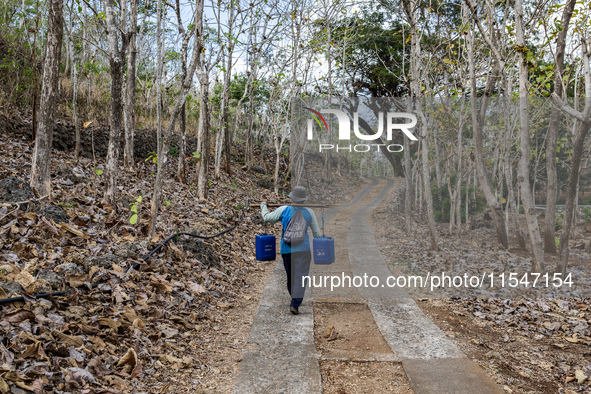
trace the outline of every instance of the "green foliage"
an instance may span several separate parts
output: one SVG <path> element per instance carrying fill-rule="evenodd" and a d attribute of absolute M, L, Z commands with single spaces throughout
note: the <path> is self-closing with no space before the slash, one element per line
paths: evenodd
<path fill-rule="evenodd" d="M 99 64 L 98 64 L 93 61 L 89 62 L 87 62 L 82 65 L 81 70 L 82 74 L 86 77 L 90 76 L 88 75 L 90 74 L 99 75 L 100 72 L 103 71 Z"/>
<path fill-rule="evenodd" d="M 178 148 L 174 147 L 170 147 L 169 151 L 169 155 L 171 155 L 173 157 L 177 157 L 179 156 L 179 152 Z"/>
<path fill-rule="evenodd" d="M 347 60 L 344 64 L 337 64 L 347 74 L 356 76 L 354 83 L 357 87 L 369 92 L 373 96 L 378 97 L 382 96 L 389 97 L 403 95 L 408 90 L 402 74 L 402 67 L 391 67 L 390 65 L 400 65 L 406 62 L 403 50 L 403 43 L 402 28 L 399 22 L 391 20 L 387 11 L 383 10 L 377 10 L 363 9 L 359 16 L 341 19 L 334 27 L 334 35 L 333 40 L 337 42 L 347 40 L 348 44 L 345 49 Z M 318 37 L 319 42 L 326 38 Z M 324 21 L 317 27 L 323 27 Z"/>
<path fill-rule="evenodd" d="M 35 70 L 37 75 L 37 79 L 40 87 L 42 72 L 43 45 L 42 38 L 37 37 L 36 47 L 33 47 L 33 35 L 19 29 L 10 29 L 4 23 L 0 23 L 0 98 L 4 97 L 19 107 L 32 105 L 34 94 L 34 86 Z M 32 56 L 34 49 L 36 53 L 36 67 L 33 66 L 32 60 Z M 35 17 L 31 15 L 31 20 Z M 0 11 L 2 7 L 0 4 Z"/>
<path fill-rule="evenodd" d="M 76 207 L 79 204 L 75 201 L 66 202 L 58 201 L 57 205 L 61 207 L 65 210 Z"/>
<path fill-rule="evenodd" d="M 230 101 L 237 101 L 241 99 L 245 91 L 248 81 L 248 77 L 242 73 L 233 76 L 233 78 L 230 83 L 230 88 L 229 97 Z M 253 86 L 253 95 L 255 103 L 255 108 L 267 101 L 270 95 L 266 81 L 262 80 L 255 80 L 252 82 Z M 223 86 L 221 84 L 217 84 L 214 88 L 214 98 L 221 95 Z M 242 103 L 248 104 L 249 99 L 248 94 Z"/>
<path fill-rule="evenodd" d="M 591 208 L 589 207 L 584 207 L 582 210 L 584 220 L 586 223 L 591 222 Z"/>
<path fill-rule="evenodd" d="M 439 189 L 436 184 L 432 184 L 432 189 L 435 219 L 439 222 L 449 222 L 450 218 L 451 200 L 448 191 L 447 185 L 445 184 Z M 486 199 L 480 194 L 476 193 L 476 199 L 474 196 L 475 187 L 471 184 L 469 187 L 468 215 L 473 216 L 478 215 L 484 211 L 486 207 Z M 466 187 L 464 184 L 461 189 L 462 206 L 460 210 L 462 219 L 462 223 L 466 221 L 465 212 L 465 203 Z"/>
<path fill-rule="evenodd" d="M 157 163 L 158 161 L 158 156 L 156 152 L 150 152 L 148 156 L 145 160 L 145 162 L 150 161 L 150 159 L 153 163 Z"/>
<path fill-rule="evenodd" d="M 129 220 L 130 224 L 134 225 L 137 223 L 138 219 L 138 206 L 141 204 L 142 200 L 142 195 L 138 196 L 135 202 L 131 204 L 130 211 L 133 213 Z"/>
<path fill-rule="evenodd" d="M 165 61 L 179 61 L 181 58 L 181 53 L 171 49 L 167 49 L 165 53 Z"/>

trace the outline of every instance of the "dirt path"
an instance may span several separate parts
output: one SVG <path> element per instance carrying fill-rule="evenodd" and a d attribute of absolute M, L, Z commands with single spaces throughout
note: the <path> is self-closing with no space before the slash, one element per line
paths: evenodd
<path fill-rule="evenodd" d="M 288 313 L 289 298 L 284 288 L 285 273 L 279 259 L 257 311 L 234 389 L 235 393 L 255 392 L 358 393 L 376 392 L 401 393 L 456 393 L 467 392 L 495 393 L 500 392 L 479 367 L 469 361 L 463 354 L 418 307 L 412 298 L 402 289 L 394 289 L 383 286 L 342 286 L 331 289 L 330 284 L 315 282 L 308 290 L 299 316 L 293 316 Z M 376 243 L 370 219 L 373 210 L 400 181 L 375 179 L 350 202 L 324 213 L 326 234 L 335 237 L 336 262 L 330 265 L 313 265 L 310 274 L 312 278 L 370 276 L 376 276 L 384 280 L 391 274 Z"/>
<path fill-rule="evenodd" d="M 312 292 L 314 304 L 315 336 L 316 347 L 320 353 L 319 363 L 324 393 L 367 393 L 379 391 L 385 393 L 413 393 L 411 385 L 403 369 L 399 356 L 394 353 L 382 335 L 364 298 L 359 289 L 354 287 L 340 287 L 332 290 L 325 287 L 313 287 Z M 371 185 L 362 192 L 353 203 L 328 212 L 330 219 L 326 228 L 326 233 L 335 238 L 336 261 L 330 266 L 316 266 L 313 275 L 354 276 L 356 267 L 351 266 L 351 254 L 363 246 L 363 242 L 353 229 L 355 217 L 359 211 L 366 207 L 374 200 L 383 198 L 383 193 L 392 185 L 388 181 L 374 179 Z"/>

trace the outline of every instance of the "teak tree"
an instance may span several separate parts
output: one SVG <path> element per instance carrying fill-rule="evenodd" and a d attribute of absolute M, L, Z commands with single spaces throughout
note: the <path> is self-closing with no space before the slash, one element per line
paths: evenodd
<path fill-rule="evenodd" d="M 51 175 L 50 171 L 52 143 L 53 139 L 54 117 L 55 104 L 57 100 L 59 71 L 62 45 L 64 20 L 63 13 L 63 0 L 49 0 L 48 5 L 48 21 L 47 42 L 43 67 L 42 88 L 39 113 L 39 122 L 35 139 L 35 147 L 33 152 L 30 185 L 35 190 L 43 197 L 51 197 Z"/>

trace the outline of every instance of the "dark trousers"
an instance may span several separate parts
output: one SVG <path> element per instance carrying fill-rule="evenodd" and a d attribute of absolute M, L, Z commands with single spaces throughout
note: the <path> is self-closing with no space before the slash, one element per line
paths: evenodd
<path fill-rule="evenodd" d="M 291 306 L 298 308 L 302 303 L 305 291 L 305 284 L 302 277 L 309 274 L 311 259 L 311 251 L 306 251 L 304 252 L 294 252 L 287 254 L 282 254 L 283 262 L 287 277 L 287 288 L 289 293 L 292 298 L 291 302 Z"/>

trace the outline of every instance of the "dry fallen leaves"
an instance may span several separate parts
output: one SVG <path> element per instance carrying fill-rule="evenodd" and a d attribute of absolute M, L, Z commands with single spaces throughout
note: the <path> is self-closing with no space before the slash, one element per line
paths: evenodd
<path fill-rule="evenodd" d="M 127 365 L 131 365 L 133 368 L 138 362 L 138 360 L 137 355 L 135 351 L 131 346 L 122 358 L 121 356 L 121 358 L 117 364 L 117 366 Z"/>
<path fill-rule="evenodd" d="M 75 392 L 118 393 L 132 390 L 145 391 L 168 390 L 164 378 L 168 378 L 171 369 L 183 371 L 211 385 L 219 384 L 214 374 L 208 372 L 228 347 L 226 331 L 235 324 L 230 316 L 236 303 L 246 300 L 257 302 L 250 290 L 264 271 L 253 258 L 253 234 L 263 230 L 258 209 L 250 209 L 243 224 L 234 231 L 214 240 L 206 241 L 183 237 L 161 250 L 145 262 L 139 260 L 155 245 L 176 230 L 193 230 L 201 234 L 212 234 L 236 224 L 247 195 L 259 199 L 267 192 L 256 184 L 261 180 L 271 178 L 236 169 L 235 179 L 225 175 L 219 180 L 212 180 L 209 197 L 195 208 L 193 190 L 187 185 L 169 181 L 163 188 L 171 205 L 163 211 L 155 239 L 146 239 L 146 211 L 142 211 L 135 227 L 128 224 L 126 199 L 134 202 L 139 194 L 151 189 L 153 180 L 149 175 L 154 167 L 146 163 L 142 174 L 121 174 L 120 213 L 100 201 L 96 194 L 96 164 L 84 158 L 73 164 L 64 153 L 56 152 L 52 165 L 53 182 L 59 186 L 59 199 L 69 221 L 56 224 L 51 218 L 31 212 L 14 212 L 0 222 L 0 280 L 11 285 L 0 287 L 0 298 L 17 295 L 24 290 L 52 291 L 98 284 L 92 291 L 70 293 L 64 296 L 36 300 L 27 296 L 24 303 L 2 306 L 0 312 L 0 365 L 9 366 L 10 371 L 0 371 L 0 394 L 18 387 L 36 392 L 66 391 Z M 0 149 L 7 148 L 3 166 L 21 170 L 30 159 L 31 150 L 27 143 L 9 141 L 0 135 Z M 129 266 L 140 262 L 139 272 L 133 270 L 126 276 Z M 331 188 L 345 188 L 334 183 Z M 271 150 L 265 157 L 274 158 Z M 193 386 L 183 391 L 193 392 Z"/>
<path fill-rule="evenodd" d="M 577 379 L 577 383 L 580 384 L 587 380 L 588 376 L 584 374 L 582 370 L 577 369 L 575 372 L 575 378 Z"/>

